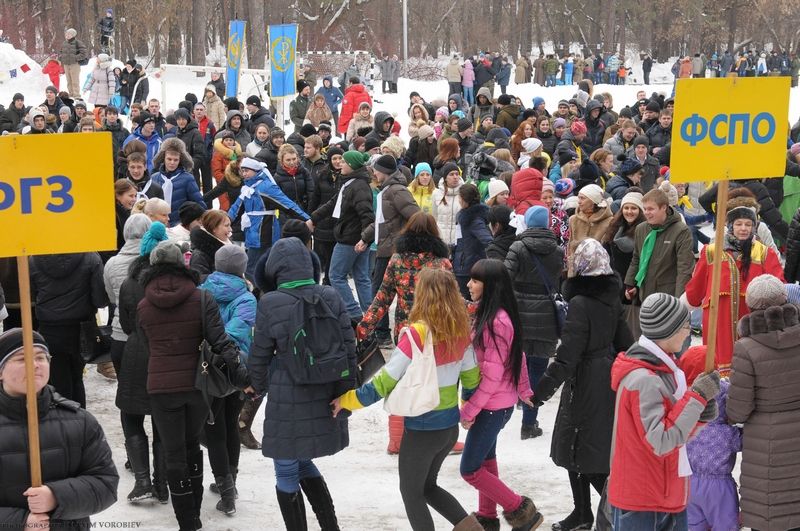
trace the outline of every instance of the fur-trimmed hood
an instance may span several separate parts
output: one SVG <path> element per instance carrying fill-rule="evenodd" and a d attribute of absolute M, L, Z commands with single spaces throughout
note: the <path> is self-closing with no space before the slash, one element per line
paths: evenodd
<path fill-rule="evenodd" d="M 395 252 L 399 254 L 408 253 L 429 253 L 438 258 L 448 258 L 450 253 L 448 248 L 441 239 L 427 234 L 405 233 L 399 236 L 395 243 Z"/>
<path fill-rule="evenodd" d="M 237 160 L 242 158 L 242 149 L 239 143 L 235 141 L 234 149 L 229 148 L 222 143 L 223 139 L 222 138 L 218 138 L 214 140 L 213 147 L 214 151 L 218 152 L 226 158 L 226 159 L 233 160 L 233 156 L 235 152 Z"/>
<path fill-rule="evenodd" d="M 761 310 L 753 311 L 741 318 L 738 324 L 738 332 L 741 338 L 749 337 L 758 342 L 771 347 L 779 346 L 783 335 L 787 334 L 789 329 L 800 324 L 800 309 L 796 305 L 788 303 L 780 306 L 774 306 Z"/>
<path fill-rule="evenodd" d="M 243 184 L 243 178 L 233 170 L 231 163 L 228 163 L 225 169 L 224 174 L 225 179 L 229 185 L 239 189 Z"/>
<path fill-rule="evenodd" d="M 201 227 L 194 227 L 190 233 L 190 242 L 193 250 L 198 250 L 209 256 L 213 264 L 215 253 L 225 244 L 203 228 Z"/>
<path fill-rule="evenodd" d="M 563 286 L 562 291 L 564 298 L 568 301 L 577 296 L 581 295 L 593 298 L 611 307 L 618 300 L 622 285 L 620 279 L 615 273 L 611 275 L 591 276 L 577 276 L 568 279 Z"/>
<path fill-rule="evenodd" d="M 193 168 L 193 161 L 187 152 L 186 147 L 183 141 L 175 137 L 164 140 L 158 152 L 153 161 L 153 168 L 161 168 L 164 162 L 166 151 L 174 151 L 180 153 L 180 167 L 187 172 L 191 172 Z"/>

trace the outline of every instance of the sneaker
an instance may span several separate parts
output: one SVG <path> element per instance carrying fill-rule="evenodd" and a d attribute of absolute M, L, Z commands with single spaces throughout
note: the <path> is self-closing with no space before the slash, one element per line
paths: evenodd
<path fill-rule="evenodd" d="M 522 425 L 521 432 L 521 440 L 525 440 L 539 437 L 543 434 L 543 430 L 539 426 L 537 421 L 534 425 Z"/>

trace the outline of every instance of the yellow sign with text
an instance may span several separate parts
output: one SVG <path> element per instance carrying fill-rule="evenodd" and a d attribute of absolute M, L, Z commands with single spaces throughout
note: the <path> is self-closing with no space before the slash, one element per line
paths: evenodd
<path fill-rule="evenodd" d="M 784 175 L 786 158 L 786 130 L 788 117 L 790 77 L 760 77 L 754 78 L 683 79 L 677 81 L 670 161 L 671 181 L 682 182 L 777 177 Z"/>
<path fill-rule="evenodd" d="M 14 135 L 0 137 L 0 225 L 2 232 L 0 239 L 0 257 L 112 250 L 116 248 L 115 206 L 111 133 L 94 133 Z"/>

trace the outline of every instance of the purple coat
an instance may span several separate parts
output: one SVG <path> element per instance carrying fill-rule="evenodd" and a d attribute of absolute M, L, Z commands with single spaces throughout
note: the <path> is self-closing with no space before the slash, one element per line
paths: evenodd
<path fill-rule="evenodd" d="M 727 422 L 726 406 L 728 391 L 730 384 L 726 379 L 720 382 L 720 391 L 716 398 L 719 411 L 719 416 L 698 433 L 687 445 L 688 456 L 694 475 L 701 476 L 730 476 L 736 461 L 736 454 L 742 450 L 742 432 L 740 428 L 730 426 Z"/>

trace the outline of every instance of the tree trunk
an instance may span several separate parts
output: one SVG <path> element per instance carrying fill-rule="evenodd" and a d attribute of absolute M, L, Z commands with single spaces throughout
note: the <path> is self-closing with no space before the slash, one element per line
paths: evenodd
<path fill-rule="evenodd" d="M 626 45 L 626 19 L 627 9 L 622 8 L 620 13 L 619 32 L 620 55 L 623 59 L 627 58 Z"/>
<path fill-rule="evenodd" d="M 609 53 L 613 53 L 616 49 L 615 32 L 615 22 L 616 0 L 609 0 L 607 11 L 607 16 L 605 25 L 604 40 L 604 50 Z"/>
<path fill-rule="evenodd" d="M 248 6 L 247 33 L 248 37 L 247 44 L 247 56 L 249 68 L 263 69 L 265 65 L 266 45 L 266 27 L 264 5 L 264 1 L 254 0 L 248 0 Z"/>

